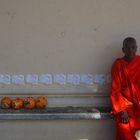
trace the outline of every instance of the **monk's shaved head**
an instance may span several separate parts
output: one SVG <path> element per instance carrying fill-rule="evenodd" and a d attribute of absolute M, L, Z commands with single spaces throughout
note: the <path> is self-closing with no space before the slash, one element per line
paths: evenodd
<path fill-rule="evenodd" d="M 123 42 L 123 46 L 122 50 L 124 54 L 124 59 L 128 60 L 126 61 L 131 61 L 134 57 L 136 55 L 137 49 L 136 39 L 132 37 L 128 37 L 126 38 L 125 38 Z"/>
<path fill-rule="evenodd" d="M 124 39 L 123 43 L 123 47 L 124 47 L 131 43 L 136 44 L 136 39 L 132 37 L 128 37 Z"/>

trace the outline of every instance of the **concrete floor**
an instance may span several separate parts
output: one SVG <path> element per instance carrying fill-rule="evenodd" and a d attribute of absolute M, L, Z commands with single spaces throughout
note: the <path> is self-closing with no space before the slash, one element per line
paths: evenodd
<path fill-rule="evenodd" d="M 47 121 L 49 120 L 36 121 L 38 120 L 30 121 L 0 121 L 0 134 L 1 140 L 115 140 L 115 128 L 114 121 L 110 119 L 106 120 L 53 120 Z"/>

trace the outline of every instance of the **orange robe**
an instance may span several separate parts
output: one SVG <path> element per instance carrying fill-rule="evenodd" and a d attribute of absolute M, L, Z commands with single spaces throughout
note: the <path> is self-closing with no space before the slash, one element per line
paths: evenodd
<path fill-rule="evenodd" d="M 135 56 L 131 62 L 128 62 L 123 59 L 124 58 L 119 58 L 113 63 L 112 68 L 111 74 L 112 74 L 111 93 L 112 110 L 112 114 L 114 114 L 116 123 L 116 127 L 117 131 L 116 136 L 116 140 L 136 140 L 134 136 L 135 131 L 139 129 L 140 129 L 140 111 L 139 107 L 140 95 L 140 56 Z M 121 119 L 120 112 L 124 110 L 127 110 L 129 114 L 130 118 L 130 122 L 126 124 L 122 123 L 121 124 Z M 130 81 L 129 83 L 128 85 L 128 81 Z"/>

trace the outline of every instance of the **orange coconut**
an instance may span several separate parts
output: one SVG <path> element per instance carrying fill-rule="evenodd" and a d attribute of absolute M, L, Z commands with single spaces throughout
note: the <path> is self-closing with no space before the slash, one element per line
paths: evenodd
<path fill-rule="evenodd" d="M 12 102 L 12 108 L 15 109 L 19 109 L 23 107 L 23 99 L 19 98 L 15 98 L 17 99 L 13 99 Z"/>
<path fill-rule="evenodd" d="M 1 103 L 1 108 L 3 109 L 7 109 L 11 108 L 12 102 L 11 98 L 7 97 L 3 97 L 5 98 L 2 98 Z"/>
<path fill-rule="evenodd" d="M 24 108 L 28 109 L 32 109 L 35 108 L 36 102 L 34 98 L 32 97 L 28 97 L 24 99 Z"/>
<path fill-rule="evenodd" d="M 47 107 L 48 106 L 48 102 L 46 98 L 43 96 L 39 96 L 36 101 L 36 108 L 43 109 Z"/>

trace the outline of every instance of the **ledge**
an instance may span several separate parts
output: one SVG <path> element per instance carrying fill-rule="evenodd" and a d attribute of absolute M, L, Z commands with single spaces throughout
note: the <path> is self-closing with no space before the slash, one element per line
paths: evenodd
<path fill-rule="evenodd" d="M 37 109 L 29 110 L 23 109 L 17 110 L 7 109 L 9 110 L 0 109 L 0 120 L 93 120 L 108 119 L 112 119 L 112 116 L 110 116 L 109 111 L 111 109 L 107 108 L 91 107 L 53 107 L 44 109 L 41 110 Z"/>

